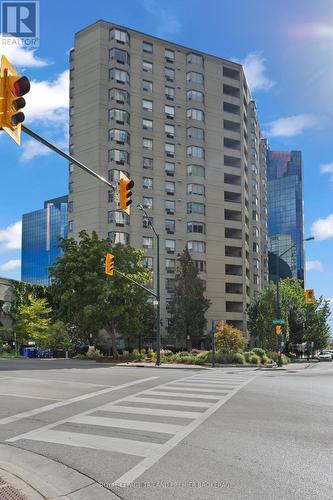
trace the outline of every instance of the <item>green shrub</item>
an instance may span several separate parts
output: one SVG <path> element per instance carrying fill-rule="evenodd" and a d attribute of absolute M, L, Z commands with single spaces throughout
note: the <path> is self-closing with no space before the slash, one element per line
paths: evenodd
<path fill-rule="evenodd" d="M 249 359 L 251 355 L 251 352 L 249 351 L 247 352 L 245 352 L 243 353 L 245 361 L 248 362 L 249 362 Z"/>
<path fill-rule="evenodd" d="M 161 349 L 161 356 L 168 357 L 172 356 L 174 353 L 170 350 L 165 349 Z"/>
<path fill-rule="evenodd" d="M 99 359 L 99 358 L 103 357 L 103 356 L 98 349 L 93 349 L 95 350 L 90 350 L 85 354 L 86 359 L 93 360 Z"/>
<path fill-rule="evenodd" d="M 244 364 L 245 362 L 245 358 L 243 354 L 238 352 L 228 352 L 228 353 L 220 351 L 217 351 L 215 356 L 215 360 L 217 363 L 226 364 Z"/>
<path fill-rule="evenodd" d="M 252 352 L 251 351 L 249 358 L 249 363 L 254 364 L 260 364 L 261 359 L 260 358 L 258 355 Z"/>
<path fill-rule="evenodd" d="M 205 362 L 207 362 L 209 357 L 209 354 L 211 354 L 207 351 L 200 351 L 196 356 L 196 358 Z"/>
<path fill-rule="evenodd" d="M 261 358 L 262 358 L 266 355 L 266 351 L 264 349 L 260 348 L 254 348 L 250 351 L 255 354 Z"/>

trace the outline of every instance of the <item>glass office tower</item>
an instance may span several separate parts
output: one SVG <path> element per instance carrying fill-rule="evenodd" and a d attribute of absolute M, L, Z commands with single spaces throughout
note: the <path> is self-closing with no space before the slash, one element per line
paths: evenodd
<path fill-rule="evenodd" d="M 269 150 L 267 155 L 268 207 L 268 226 L 269 248 L 271 254 L 280 255 L 294 245 L 296 245 L 284 255 L 281 260 L 286 264 L 285 269 L 290 269 L 289 276 L 295 279 L 304 280 L 304 258 L 303 235 L 303 184 L 302 157 L 300 151 L 273 151 Z M 274 259 L 270 259 L 269 272 L 269 277 L 270 281 L 276 281 L 276 275 Z"/>
<path fill-rule="evenodd" d="M 66 238 L 68 229 L 68 197 L 65 196 L 45 201 L 43 209 L 22 215 L 22 262 L 21 279 L 26 282 L 45 285 L 49 284 L 49 278 L 48 269 L 56 260 L 58 256 L 61 256 L 61 251 L 58 247 L 60 237 Z"/>

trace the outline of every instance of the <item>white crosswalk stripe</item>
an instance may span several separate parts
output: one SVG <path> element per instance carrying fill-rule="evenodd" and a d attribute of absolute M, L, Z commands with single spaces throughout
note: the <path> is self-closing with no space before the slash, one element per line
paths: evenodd
<path fill-rule="evenodd" d="M 14 442 L 22 439 L 68 446 L 115 452 L 140 457 L 141 461 L 115 481 L 114 484 L 130 484 L 203 422 L 238 391 L 258 374 L 252 371 L 245 373 L 225 373 L 223 369 L 217 369 L 213 372 L 201 373 L 181 378 L 108 403 L 74 416 L 66 418 L 12 438 L 7 441 Z M 113 437 L 119 435 L 126 437 Z"/>

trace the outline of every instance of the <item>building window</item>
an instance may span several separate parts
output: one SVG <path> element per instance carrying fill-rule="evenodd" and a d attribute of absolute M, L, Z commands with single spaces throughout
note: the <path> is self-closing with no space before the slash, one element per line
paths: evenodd
<path fill-rule="evenodd" d="M 204 95 L 202 92 L 194 90 L 188 90 L 187 93 L 187 100 L 190 101 L 194 101 L 203 103 L 204 101 Z"/>
<path fill-rule="evenodd" d="M 109 190 L 108 193 L 108 203 L 113 203 L 114 201 L 114 192 L 113 190 Z"/>
<path fill-rule="evenodd" d="M 164 71 L 165 77 L 167 81 L 174 81 L 175 76 L 175 72 L 174 69 L 165 67 Z"/>
<path fill-rule="evenodd" d="M 204 167 L 197 165 L 188 165 L 187 168 L 187 173 L 189 176 L 193 176 L 191 175 L 205 178 L 205 171 Z"/>
<path fill-rule="evenodd" d="M 112 109 L 110 110 L 109 111 L 109 120 L 115 120 L 116 122 L 117 123 L 122 124 L 129 123 L 129 114 L 127 111 L 116 109 Z"/>
<path fill-rule="evenodd" d="M 153 122 L 152 120 L 144 119 L 142 121 L 144 131 L 145 130 L 152 131 L 153 127 Z"/>
<path fill-rule="evenodd" d="M 173 215 L 175 212 L 175 203 L 174 201 L 166 200 L 165 203 L 165 210 L 168 215 Z"/>
<path fill-rule="evenodd" d="M 119 43 L 123 44 L 128 43 L 129 39 L 128 33 L 126 31 L 120 30 L 115 28 L 115 29 L 110 30 L 110 39 L 114 39 L 113 38 Z"/>
<path fill-rule="evenodd" d="M 240 71 L 238 70 L 223 66 L 223 76 L 227 77 L 228 78 L 234 79 L 239 81 L 240 79 Z"/>
<path fill-rule="evenodd" d="M 165 95 L 166 99 L 170 100 L 174 100 L 175 94 L 175 89 L 173 87 L 165 86 Z"/>
<path fill-rule="evenodd" d="M 148 177 L 143 177 L 142 180 L 142 187 L 145 189 L 153 189 L 153 179 Z"/>
<path fill-rule="evenodd" d="M 187 72 L 187 83 L 190 83 L 203 84 L 204 80 L 203 74 L 197 72 L 191 71 L 189 72 Z"/>
<path fill-rule="evenodd" d="M 259 280 L 259 276 L 255 274 L 254 274 L 253 278 L 253 282 L 255 285 L 259 285 L 260 281 Z"/>
<path fill-rule="evenodd" d="M 166 194 L 170 195 L 174 195 L 175 193 L 175 183 L 171 181 L 165 181 L 165 190 Z"/>
<path fill-rule="evenodd" d="M 142 103 L 142 107 L 144 111 L 152 112 L 153 110 L 153 102 L 151 100 L 147 100 L 143 99 Z"/>
<path fill-rule="evenodd" d="M 153 217 L 148 217 L 144 216 L 142 220 L 142 227 L 146 229 L 149 229 L 153 224 Z"/>
<path fill-rule="evenodd" d="M 109 71 L 109 76 L 110 80 L 114 80 L 118 83 L 124 84 L 129 82 L 129 74 L 125 71 L 118 69 L 114 68 Z"/>
<path fill-rule="evenodd" d="M 205 224 L 200 222 L 188 222 L 187 225 L 187 232 L 190 233 L 198 233 L 205 234 Z"/>
<path fill-rule="evenodd" d="M 166 272 L 169 273 L 174 273 L 175 269 L 175 259 L 166 258 L 165 261 Z"/>
<path fill-rule="evenodd" d="M 151 158 L 143 158 L 143 168 L 148 169 L 153 169 L 153 159 Z"/>
<path fill-rule="evenodd" d="M 223 84 L 223 94 L 233 97 L 240 98 L 240 90 L 238 87 L 230 86 L 232 85 Z"/>
<path fill-rule="evenodd" d="M 153 269 L 153 258 L 151 257 L 143 257 L 142 262 L 142 264 L 145 269 L 149 269 L 149 270 Z"/>
<path fill-rule="evenodd" d="M 71 213 L 73 212 L 73 201 L 69 201 L 71 202 L 68 202 L 68 212 Z"/>
<path fill-rule="evenodd" d="M 170 176 L 174 176 L 175 170 L 175 164 L 170 162 L 166 162 L 165 165 L 165 169 L 166 175 Z"/>
<path fill-rule="evenodd" d="M 165 152 L 168 157 L 174 157 L 175 155 L 175 145 L 170 143 L 166 143 L 165 146 Z"/>
<path fill-rule="evenodd" d="M 188 203 L 187 204 L 187 213 L 195 213 L 205 215 L 205 205 L 201 203 L 190 202 Z"/>
<path fill-rule="evenodd" d="M 235 114 L 239 116 L 240 114 L 240 106 L 226 102 L 223 102 L 223 111 L 231 114 Z"/>
<path fill-rule="evenodd" d="M 153 65 L 152 63 L 147 61 L 143 61 L 143 71 L 147 73 L 153 73 Z"/>
<path fill-rule="evenodd" d="M 68 232 L 73 232 L 73 226 L 74 228 L 73 221 L 69 221 L 68 224 Z"/>
<path fill-rule="evenodd" d="M 129 101 L 129 93 L 126 91 L 121 89 L 113 88 L 111 89 L 109 89 L 109 100 L 114 100 L 118 103 L 122 103 L 122 104 L 130 102 Z"/>
<path fill-rule="evenodd" d="M 171 253 L 171 254 L 175 253 L 176 246 L 176 242 L 175 240 L 167 239 L 165 241 L 165 248 L 167 253 Z"/>
<path fill-rule="evenodd" d="M 151 93 L 153 92 L 153 82 L 147 80 L 143 80 L 143 91 L 145 91 Z"/>
<path fill-rule="evenodd" d="M 73 193 L 74 191 L 74 184 L 73 182 L 69 182 L 69 193 Z"/>
<path fill-rule="evenodd" d="M 148 249 L 152 249 L 153 247 L 153 237 L 151 237 L 143 236 L 143 248 Z"/>
<path fill-rule="evenodd" d="M 166 281 L 166 290 L 168 293 L 172 293 L 174 291 L 175 287 L 175 280 L 173 279 L 167 278 Z M 168 319 L 168 327 L 171 327 L 172 325 L 172 321 L 169 317 Z"/>
<path fill-rule="evenodd" d="M 109 50 L 109 58 L 110 60 L 114 60 L 119 63 L 122 64 L 129 63 L 129 55 L 127 51 L 117 48 L 113 48 Z"/>
<path fill-rule="evenodd" d="M 118 129 L 113 129 L 109 130 L 109 141 L 114 141 L 119 144 L 122 144 L 129 143 L 129 135 L 126 131 Z"/>
<path fill-rule="evenodd" d="M 165 59 L 166 61 L 171 63 L 174 62 L 175 56 L 175 52 L 173 50 L 169 49 L 165 49 Z"/>
<path fill-rule="evenodd" d="M 129 243 L 129 234 L 127 233 L 112 231 L 111 230 L 108 234 L 108 238 L 110 242 L 114 244 L 121 243 L 125 245 L 128 245 Z"/>
<path fill-rule="evenodd" d="M 167 138 L 169 138 L 173 139 L 175 134 L 175 127 L 172 125 L 165 124 L 165 134 Z"/>
<path fill-rule="evenodd" d="M 241 144 L 240 141 L 233 139 L 225 137 L 224 140 L 224 147 L 231 149 L 238 150 L 238 152 L 241 148 Z"/>
<path fill-rule="evenodd" d="M 204 121 L 204 113 L 202 110 L 196 109 L 190 108 L 192 109 L 187 109 L 186 113 L 186 117 L 189 121 L 189 119 L 201 121 Z"/>
<path fill-rule="evenodd" d="M 188 146 L 187 149 L 187 157 L 191 157 L 203 159 L 205 158 L 205 152 L 204 148 L 199 147 L 195 146 Z"/>
<path fill-rule="evenodd" d="M 129 162 L 129 154 L 128 152 L 116 149 L 111 149 L 113 150 L 109 150 L 108 160 L 110 161 L 114 161 L 118 164 L 130 163 Z"/>
<path fill-rule="evenodd" d="M 226 155 L 224 157 L 224 165 L 227 166 L 237 168 L 241 168 L 241 159 L 239 158 L 234 157 Z"/>
<path fill-rule="evenodd" d="M 192 138 L 202 140 L 204 139 L 204 130 L 200 128 L 194 127 L 190 127 L 188 128 L 187 129 L 187 138 Z"/>
<path fill-rule="evenodd" d="M 110 211 L 108 213 L 108 223 L 114 223 L 119 227 L 124 227 L 124 226 L 129 224 L 129 217 L 126 213 L 122 212 Z"/>
<path fill-rule="evenodd" d="M 125 175 L 129 177 L 129 173 L 123 170 L 111 169 L 109 170 L 108 171 L 108 181 L 111 182 L 115 182 L 119 181 L 121 172 L 125 173 Z"/>
<path fill-rule="evenodd" d="M 189 53 L 188 55 L 187 53 L 187 57 L 186 59 L 188 64 L 196 64 L 202 66 L 203 64 L 203 58 L 201 55 L 193 53 Z"/>
<path fill-rule="evenodd" d="M 192 184 L 187 184 L 187 194 L 194 194 L 201 195 L 205 195 L 205 186 L 201 184 L 194 184 L 190 183 Z"/>
<path fill-rule="evenodd" d="M 193 262 L 196 268 L 199 273 L 202 272 L 206 272 L 206 262 L 201 260 L 193 260 Z"/>
<path fill-rule="evenodd" d="M 175 232 L 175 221 L 173 220 L 165 220 L 165 230 L 167 234 L 174 234 Z"/>
<path fill-rule="evenodd" d="M 149 53 L 153 53 L 153 45 L 151 43 L 143 41 L 142 48 L 143 48 L 143 52 Z"/>
<path fill-rule="evenodd" d="M 174 106 L 165 105 L 165 115 L 167 119 L 174 119 L 175 115 L 175 110 Z"/>
<path fill-rule="evenodd" d="M 148 150 L 153 150 L 153 141 L 152 139 L 144 138 L 143 139 L 143 149 Z"/>
<path fill-rule="evenodd" d="M 142 204 L 144 208 L 151 209 L 153 208 L 153 198 L 149 197 L 143 197 L 143 199 Z"/>
<path fill-rule="evenodd" d="M 199 241 L 188 241 L 187 243 L 187 247 L 189 252 L 198 252 L 205 253 L 206 248 L 205 247 L 205 242 Z"/>

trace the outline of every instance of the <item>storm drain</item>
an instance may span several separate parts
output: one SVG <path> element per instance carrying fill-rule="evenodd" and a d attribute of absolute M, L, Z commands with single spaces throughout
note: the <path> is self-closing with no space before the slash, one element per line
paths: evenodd
<path fill-rule="evenodd" d="M 11 486 L 6 483 L 5 481 L 0 478 L 0 499 L 3 500 L 26 500 L 26 497 L 23 495 L 17 490 Z"/>

